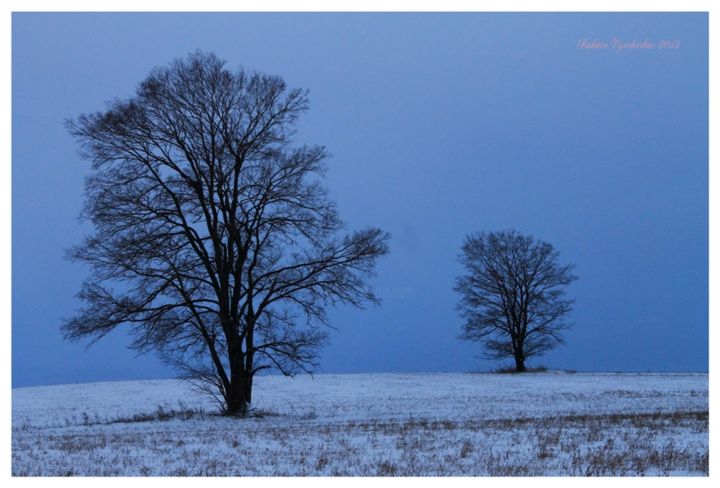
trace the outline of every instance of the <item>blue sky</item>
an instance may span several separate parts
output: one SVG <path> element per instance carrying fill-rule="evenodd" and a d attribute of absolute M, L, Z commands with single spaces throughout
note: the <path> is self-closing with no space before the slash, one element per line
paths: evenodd
<path fill-rule="evenodd" d="M 74 296 L 87 270 L 63 259 L 64 250 L 91 230 L 77 221 L 88 163 L 78 157 L 76 144 L 63 128 L 63 119 L 103 108 L 108 99 L 129 97 L 152 68 L 199 49 L 216 53 L 232 67 L 242 66 L 283 76 L 291 87 L 310 88 L 311 110 L 299 123 L 298 142 L 325 144 L 333 155 L 326 183 L 350 229 L 376 224 L 392 234 L 391 255 L 381 262 L 374 284 L 384 305 L 363 310 L 340 308 L 330 312 L 335 330 L 323 352 L 321 372 L 438 371 L 488 370 L 499 364 L 479 359 L 480 347 L 457 340 L 461 323 L 452 286 L 461 269 L 456 259 L 464 236 L 470 232 L 514 228 L 555 244 L 563 260 L 575 263 L 579 279 L 568 291 L 576 301 L 566 346 L 530 363 L 585 371 L 707 371 L 708 363 L 708 39 L 706 14 L 13 14 L 12 386 L 174 376 L 155 357 L 127 351 L 128 337 L 120 330 L 91 347 L 63 342 L 59 329 L 61 318 L 72 315 L 79 305 Z M 612 40 L 656 42 L 655 49 L 613 49 Z M 581 49 L 578 41 L 609 42 L 607 49 Z M 678 49 L 658 49 L 662 40 L 680 41 Z"/>

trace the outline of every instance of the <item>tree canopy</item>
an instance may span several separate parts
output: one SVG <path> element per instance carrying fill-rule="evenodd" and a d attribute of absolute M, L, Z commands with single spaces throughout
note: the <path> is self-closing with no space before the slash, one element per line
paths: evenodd
<path fill-rule="evenodd" d="M 308 109 L 308 91 L 288 88 L 280 77 L 245 70 L 231 71 L 216 56 L 199 52 L 152 71 L 130 99 L 110 102 L 108 108 L 67 122 L 69 130 L 81 144 L 83 156 L 92 162 L 92 170 L 86 181 L 83 217 L 93 223 L 95 232 L 68 253 L 73 260 L 89 265 L 90 273 L 79 294 L 84 307 L 62 325 L 67 339 L 100 338 L 119 326 L 128 326 L 134 339 L 132 346 L 141 351 L 154 350 L 216 393 L 228 414 L 244 414 L 251 397 L 253 376 L 262 369 L 275 368 L 286 374 L 313 368 L 325 334 L 321 324 L 328 324 L 326 307 L 345 303 L 357 306 L 378 301 L 366 280 L 373 275 L 377 258 L 388 253 L 389 235 L 376 227 L 342 234 L 343 224 L 322 183 L 328 155 L 324 147 L 294 144 L 296 119 Z"/>
<path fill-rule="evenodd" d="M 468 235 L 463 243 L 460 261 L 467 273 L 457 278 L 455 289 L 461 297 L 458 307 L 464 320 L 462 339 L 482 342 L 490 359 L 514 358 L 517 372 L 524 371 L 526 358 L 539 356 L 563 343 L 562 332 L 570 326 L 564 319 L 571 310 L 572 301 L 565 298 L 567 286 L 578 278 L 572 274 L 573 265 L 560 265 L 559 254 L 551 244 L 511 230 L 498 232 L 482 232 Z"/>

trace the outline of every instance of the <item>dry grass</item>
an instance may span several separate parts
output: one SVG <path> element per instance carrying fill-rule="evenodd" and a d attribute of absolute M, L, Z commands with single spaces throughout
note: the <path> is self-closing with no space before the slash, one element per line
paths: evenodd
<path fill-rule="evenodd" d="M 459 421 L 423 418 L 394 421 L 357 421 L 326 423 L 308 421 L 273 425 L 272 418 L 240 421 L 211 416 L 193 420 L 164 421 L 127 431 L 114 431 L 112 424 L 91 425 L 71 433 L 19 430 L 13 434 L 13 475 L 129 475 L 212 476 L 235 475 L 449 476 L 468 475 L 512 476 L 561 475 L 584 476 L 635 476 L 639 475 L 708 474 L 707 442 L 687 442 L 688 431 L 707 439 L 708 415 L 706 411 L 676 411 L 661 413 L 561 416 L 557 417 Z"/>
<path fill-rule="evenodd" d="M 526 375 L 398 374 L 372 375 L 330 375 L 292 380 L 270 377 L 259 379 L 259 401 L 250 419 L 233 419 L 214 414 L 210 406 L 174 380 L 14 389 L 13 393 L 12 473 L 16 476 L 74 475 L 121 476 L 254 476 L 283 475 L 310 476 L 520 476 L 571 475 L 575 476 L 708 475 L 708 375 L 574 374 L 541 373 Z"/>

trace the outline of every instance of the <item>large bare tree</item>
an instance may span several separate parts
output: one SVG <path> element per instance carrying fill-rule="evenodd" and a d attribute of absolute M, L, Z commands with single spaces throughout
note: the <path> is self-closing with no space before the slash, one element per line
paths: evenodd
<path fill-rule="evenodd" d="M 562 320 L 571 310 L 572 300 L 565 299 L 566 287 L 578 278 L 572 274 L 573 265 L 560 265 L 559 255 L 552 245 L 514 231 L 477 233 L 467 236 L 462 247 L 460 261 L 467 272 L 457 279 L 455 290 L 462 296 L 458 306 L 465 321 L 461 338 L 466 340 L 483 342 L 490 359 L 514 358 L 517 372 L 526 371 L 525 362 L 528 358 L 541 355 L 564 342 L 561 333 L 570 326 Z"/>
<path fill-rule="evenodd" d="M 84 307 L 62 326 L 69 340 L 98 339 L 121 325 L 129 326 L 133 339 L 132 347 L 142 351 L 154 350 L 214 392 L 228 415 L 245 415 L 251 399 L 254 374 L 271 367 L 285 374 L 312 369 L 325 334 L 322 325 L 327 323 L 326 306 L 337 304 L 361 305 L 378 301 L 365 280 L 373 274 L 376 259 L 388 252 L 388 235 L 375 227 L 339 236 L 343 223 L 321 183 L 327 154 L 323 147 L 293 145 L 294 122 L 308 108 L 307 91 L 288 89 L 280 77 L 241 70 L 231 72 L 216 56 L 199 52 L 151 72 L 131 99 L 112 102 L 106 110 L 67 121 L 70 132 L 80 141 L 84 157 L 92 161 L 92 171 L 86 182 L 84 216 L 94 224 L 94 233 L 69 252 L 70 258 L 89 265 L 90 273 L 79 294 Z"/>

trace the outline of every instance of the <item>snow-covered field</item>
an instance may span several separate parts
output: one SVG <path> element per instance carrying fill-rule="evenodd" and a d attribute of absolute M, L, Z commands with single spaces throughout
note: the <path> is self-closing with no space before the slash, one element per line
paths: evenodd
<path fill-rule="evenodd" d="M 212 400 L 193 391 L 188 384 L 174 380 L 136 381 L 19 388 L 13 390 L 12 470 L 14 475 L 366 475 L 454 476 L 459 475 L 708 475 L 708 378 L 706 374 L 582 374 L 538 373 L 519 375 L 471 374 L 374 374 L 302 376 L 293 379 L 276 376 L 258 377 L 254 391 L 253 416 L 244 420 L 220 417 Z"/>

